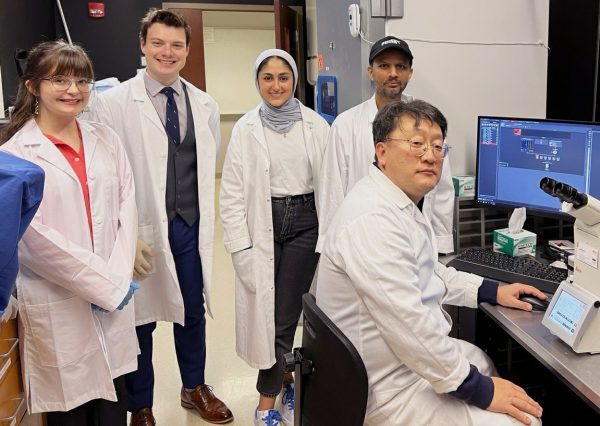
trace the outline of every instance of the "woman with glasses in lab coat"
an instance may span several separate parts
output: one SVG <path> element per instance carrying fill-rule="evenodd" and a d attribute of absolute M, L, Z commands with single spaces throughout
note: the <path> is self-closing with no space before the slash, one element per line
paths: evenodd
<path fill-rule="evenodd" d="M 41 43 L 31 50 L 18 92 L 15 108 L 10 121 L 0 135 L 1 149 L 39 165 L 45 171 L 45 184 L 42 202 L 19 246 L 20 269 L 17 284 L 23 376 L 29 412 L 47 412 L 48 425 L 126 425 L 123 375 L 137 368 L 137 341 L 135 331 L 133 302 L 128 303 L 136 287 L 131 281 L 136 243 L 137 217 L 132 176 L 129 163 L 117 135 L 106 126 L 77 119 L 87 104 L 93 84 L 92 65 L 86 53 L 79 47 L 59 41 Z"/>
<path fill-rule="evenodd" d="M 294 392 L 291 375 L 284 375 L 281 355 L 292 350 L 294 335 L 302 307 L 302 295 L 309 290 L 318 260 L 315 250 L 318 233 L 318 223 L 315 204 L 322 156 L 329 127 L 326 121 L 312 110 L 307 108 L 293 96 L 298 80 L 296 64 L 287 52 L 277 49 L 270 49 L 261 53 L 256 60 L 253 78 L 263 102 L 243 116 L 236 124 L 233 130 L 224 165 L 221 184 L 220 205 L 226 251 L 231 253 L 236 275 L 236 348 L 239 356 L 251 366 L 259 370 L 257 387 L 260 397 L 254 420 L 254 425 L 273 426 L 283 423 L 293 425 Z M 276 397 L 282 393 L 281 410 L 275 410 Z"/>

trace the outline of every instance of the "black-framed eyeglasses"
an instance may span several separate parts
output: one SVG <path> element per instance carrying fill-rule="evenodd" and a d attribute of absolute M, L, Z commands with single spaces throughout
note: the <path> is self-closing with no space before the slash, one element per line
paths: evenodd
<path fill-rule="evenodd" d="M 446 143 L 439 143 L 429 144 L 425 142 L 416 140 L 395 138 L 387 138 L 382 141 L 384 142 L 395 141 L 399 141 L 408 142 L 411 152 L 417 157 L 422 157 L 426 153 L 429 148 L 431 148 L 433 153 L 436 158 L 441 159 L 445 158 L 448 154 L 451 148 L 451 146 Z"/>
<path fill-rule="evenodd" d="M 71 86 L 74 83 L 80 92 L 87 93 L 91 91 L 94 85 L 94 81 L 89 79 L 72 79 L 65 76 L 58 75 L 50 77 L 42 78 L 40 80 L 45 80 L 50 82 L 55 90 L 62 91 L 67 91 Z"/>

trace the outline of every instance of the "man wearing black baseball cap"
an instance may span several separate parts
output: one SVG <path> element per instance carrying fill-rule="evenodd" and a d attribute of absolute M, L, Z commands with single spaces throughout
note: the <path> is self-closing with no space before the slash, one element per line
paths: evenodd
<path fill-rule="evenodd" d="M 371 49 L 369 57 L 369 64 L 372 65 L 374 59 L 381 53 L 388 50 L 396 50 L 404 54 L 409 60 L 412 66 L 413 55 L 407 43 L 403 40 L 397 38 L 393 36 L 387 36 L 374 43 Z"/>
<path fill-rule="evenodd" d="M 374 157 L 374 150 L 372 124 L 379 109 L 392 102 L 407 102 L 414 99 L 403 92 L 412 76 L 413 54 L 405 41 L 393 36 L 387 36 L 373 43 L 369 57 L 368 74 L 374 85 L 375 93 L 370 99 L 340 114 L 333 123 L 330 130 L 322 164 L 319 201 L 318 205 L 319 223 L 319 238 L 316 251 L 320 252 L 324 243 L 325 232 L 343 199 L 357 181 L 366 176 Z M 445 159 L 440 184 L 426 195 L 422 207 L 423 214 L 430 220 L 437 240 L 438 252 L 449 253 L 454 250 L 453 237 L 453 226 L 454 194 L 449 159 Z"/>

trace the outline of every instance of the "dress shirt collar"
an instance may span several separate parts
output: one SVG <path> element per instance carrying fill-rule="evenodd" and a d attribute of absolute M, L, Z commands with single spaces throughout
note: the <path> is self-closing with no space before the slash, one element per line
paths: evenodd
<path fill-rule="evenodd" d="M 143 74 L 145 87 L 149 95 L 153 97 L 156 97 L 164 87 L 172 87 L 176 94 L 179 96 L 182 94 L 182 84 L 180 76 L 169 86 L 165 86 L 161 83 L 154 79 L 148 74 L 146 69 Z"/>

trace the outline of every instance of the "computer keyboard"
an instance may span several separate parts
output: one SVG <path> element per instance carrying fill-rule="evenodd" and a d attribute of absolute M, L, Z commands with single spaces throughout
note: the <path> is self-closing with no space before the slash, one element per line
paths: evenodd
<path fill-rule="evenodd" d="M 544 292 L 554 293 L 561 282 L 567 278 L 567 270 L 557 268 L 543 264 L 528 256 L 514 257 L 500 253 L 494 252 L 488 249 L 470 248 L 461 253 L 447 265 L 461 271 L 473 273 L 484 277 L 510 283 L 519 282 L 532 285 Z"/>

